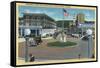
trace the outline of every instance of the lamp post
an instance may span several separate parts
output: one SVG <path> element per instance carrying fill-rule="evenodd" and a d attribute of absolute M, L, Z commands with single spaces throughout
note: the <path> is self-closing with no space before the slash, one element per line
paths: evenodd
<path fill-rule="evenodd" d="M 86 35 L 82 36 L 80 39 L 84 38 L 84 37 L 88 37 L 88 49 L 87 50 L 88 50 L 88 58 L 91 58 L 93 53 L 92 51 L 92 30 L 91 29 L 86 30 Z M 81 55 L 81 53 L 79 54 L 79 59 Z M 81 52 L 81 51 L 80 52 Z"/>
<path fill-rule="evenodd" d="M 25 42 L 26 40 L 25 45 L 25 62 L 28 62 L 28 48 L 29 42 L 28 44 L 29 39 L 29 36 L 31 32 L 30 29 L 26 28 L 28 29 L 25 29 L 24 33 L 25 37 Z"/>
<path fill-rule="evenodd" d="M 81 29 L 81 38 L 83 35 L 83 29 L 82 24 L 79 24 L 79 25 Z"/>
<path fill-rule="evenodd" d="M 92 30 L 90 29 L 89 28 L 86 32 L 86 33 L 88 36 L 88 58 L 91 58 L 92 56 Z"/>
<path fill-rule="evenodd" d="M 79 24 L 79 27 L 81 30 L 80 38 L 81 37 L 83 36 L 83 29 L 82 24 Z"/>

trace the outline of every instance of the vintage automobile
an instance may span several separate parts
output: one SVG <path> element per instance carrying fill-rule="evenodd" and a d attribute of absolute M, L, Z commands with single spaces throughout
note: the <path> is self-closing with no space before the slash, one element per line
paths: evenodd
<path fill-rule="evenodd" d="M 42 41 L 41 36 L 36 36 L 38 37 L 30 38 L 30 46 L 35 46 L 39 45 Z"/>
<path fill-rule="evenodd" d="M 82 39 L 82 40 L 87 41 L 89 39 L 88 36 L 84 36 Z"/>

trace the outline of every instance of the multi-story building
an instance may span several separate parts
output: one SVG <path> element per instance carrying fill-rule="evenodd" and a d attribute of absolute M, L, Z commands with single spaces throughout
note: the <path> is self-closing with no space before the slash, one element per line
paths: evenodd
<path fill-rule="evenodd" d="M 77 22 L 84 23 L 85 21 L 85 15 L 81 13 L 77 14 L 77 15 L 76 19 L 77 17 Z"/>
<path fill-rule="evenodd" d="M 53 19 L 47 15 L 46 14 L 42 14 L 38 13 L 40 14 L 32 13 L 25 13 L 24 12 L 23 17 L 19 18 L 19 36 L 22 37 L 24 36 L 24 30 L 25 28 L 29 28 L 31 30 L 31 34 L 37 35 L 36 36 L 41 34 L 41 36 L 44 32 L 42 32 L 46 30 L 44 29 L 48 29 L 47 33 L 49 33 L 49 30 L 52 29 L 50 33 L 54 32 L 53 28 L 54 30 L 56 28 L 56 24 L 54 19 Z M 45 33 L 46 33 L 47 32 L 45 32 Z"/>
<path fill-rule="evenodd" d="M 80 13 L 76 15 L 76 26 L 81 23 L 84 23 L 85 21 L 85 15 L 81 13 Z"/>

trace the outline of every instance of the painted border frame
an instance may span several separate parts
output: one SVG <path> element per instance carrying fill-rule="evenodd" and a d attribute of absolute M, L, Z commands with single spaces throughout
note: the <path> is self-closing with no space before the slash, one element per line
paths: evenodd
<path fill-rule="evenodd" d="M 10 38 L 11 47 L 10 45 L 11 49 L 10 51 L 11 53 L 10 61 L 11 61 L 10 65 L 15 67 L 24 66 L 33 66 L 42 65 L 46 65 L 59 64 L 63 64 L 74 63 L 78 63 L 91 62 L 97 62 L 98 60 L 98 6 L 82 5 L 78 5 L 68 4 L 61 4 L 53 3 L 49 3 L 35 2 L 30 2 L 18 1 L 15 1 L 11 2 L 11 26 L 10 31 L 11 29 L 11 35 L 10 33 L 11 39 Z M 36 64 L 22 65 L 16 65 L 16 3 L 28 3 L 39 4 L 43 4 L 56 5 L 69 6 L 74 6 L 87 7 L 95 7 L 96 9 L 96 31 L 95 29 L 96 33 L 96 60 L 88 61 L 82 61 L 78 62 L 80 61 L 76 62 L 78 61 L 74 62 L 69 62 L 55 63 L 41 64 Z"/>

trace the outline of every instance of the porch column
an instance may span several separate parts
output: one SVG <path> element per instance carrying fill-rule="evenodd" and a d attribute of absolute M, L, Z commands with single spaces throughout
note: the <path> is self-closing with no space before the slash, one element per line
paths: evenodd
<path fill-rule="evenodd" d="M 35 35 L 37 36 L 37 28 L 35 31 Z"/>

